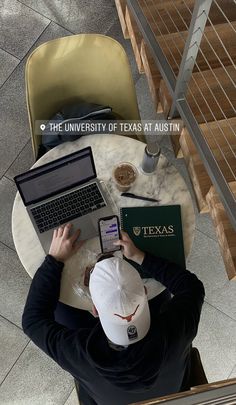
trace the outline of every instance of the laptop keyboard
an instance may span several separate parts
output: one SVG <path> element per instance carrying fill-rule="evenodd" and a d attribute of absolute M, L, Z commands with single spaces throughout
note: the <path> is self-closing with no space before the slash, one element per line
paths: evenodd
<path fill-rule="evenodd" d="M 92 183 L 87 186 L 65 195 L 59 197 L 49 202 L 40 205 L 32 209 L 31 211 L 38 227 L 40 233 L 44 232 L 79 217 L 92 212 L 105 206 L 105 202 L 96 183 Z"/>

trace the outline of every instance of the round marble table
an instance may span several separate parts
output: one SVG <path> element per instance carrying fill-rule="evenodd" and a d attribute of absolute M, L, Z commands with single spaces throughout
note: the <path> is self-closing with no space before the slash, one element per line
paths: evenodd
<path fill-rule="evenodd" d="M 47 162 L 88 146 L 92 147 L 93 154 L 98 178 L 101 182 L 112 199 L 114 211 L 118 211 L 119 207 L 153 205 L 153 203 L 121 197 L 111 178 L 112 168 L 115 163 L 122 161 L 130 161 L 139 169 L 142 160 L 145 144 L 132 138 L 116 135 L 98 135 L 85 136 L 74 142 L 67 142 L 53 149 L 36 162 L 33 167 L 38 166 Z M 165 157 L 161 154 L 156 171 L 153 175 L 146 176 L 140 172 L 136 182 L 130 190 L 131 192 L 152 197 L 159 199 L 161 205 L 180 204 L 181 208 L 185 251 L 186 258 L 190 251 L 193 242 L 195 223 L 195 216 L 190 194 L 182 177 L 177 170 Z M 97 254 L 101 252 L 98 236 L 85 242 L 76 255 L 66 262 L 62 276 L 60 296 L 60 301 L 73 307 L 91 310 L 91 301 L 88 290 L 84 285 L 83 279 L 86 266 L 95 262 Z M 12 214 L 12 232 L 17 253 L 28 274 L 32 277 L 44 259 L 45 254 L 24 206 L 19 193 L 16 193 Z M 161 284 L 151 278 L 143 281 L 147 287 L 149 299 L 160 293 L 164 288 Z"/>

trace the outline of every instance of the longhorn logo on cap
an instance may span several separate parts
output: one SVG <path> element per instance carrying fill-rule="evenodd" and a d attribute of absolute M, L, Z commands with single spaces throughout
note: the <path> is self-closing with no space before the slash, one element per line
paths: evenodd
<path fill-rule="evenodd" d="M 127 320 L 127 322 L 131 322 L 131 321 L 137 310 L 139 306 L 138 304 L 134 312 L 131 314 L 127 316 L 124 316 L 114 313 L 114 315 L 119 317 L 123 319 L 123 320 Z"/>

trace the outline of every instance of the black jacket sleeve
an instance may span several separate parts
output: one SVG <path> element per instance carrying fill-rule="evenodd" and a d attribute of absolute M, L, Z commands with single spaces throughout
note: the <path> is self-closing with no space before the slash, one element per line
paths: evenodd
<path fill-rule="evenodd" d="M 34 276 L 28 295 L 23 314 L 22 321 L 22 326 L 24 331 L 32 340 L 32 341 L 46 353 L 61 365 L 64 365 L 68 363 L 67 359 L 68 355 L 67 350 L 69 346 L 64 343 L 69 340 L 72 345 L 73 340 L 76 340 L 76 332 L 78 337 L 78 332 L 69 329 L 56 322 L 54 318 L 54 313 L 59 299 L 61 275 L 64 264 L 55 260 L 52 256 L 47 255 L 44 261 Z M 79 349 L 77 353 L 79 356 Z M 70 350 L 71 345 L 69 345 Z"/>
<path fill-rule="evenodd" d="M 37 330 L 42 326 L 42 322 L 45 321 L 49 322 L 54 320 L 54 312 L 59 298 L 61 275 L 64 264 L 55 260 L 51 255 L 47 255 L 44 261 L 37 271 L 32 281 L 25 306 L 22 319 L 22 324 L 24 332 L 33 339 L 35 333 L 37 336 Z"/>
<path fill-rule="evenodd" d="M 179 337 L 186 341 L 191 341 L 196 335 L 205 293 L 203 284 L 194 274 L 183 268 L 162 258 L 156 257 L 146 253 L 141 267 L 153 278 L 162 283 L 173 295 L 173 296 L 163 316 L 170 332 L 175 338 Z"/>

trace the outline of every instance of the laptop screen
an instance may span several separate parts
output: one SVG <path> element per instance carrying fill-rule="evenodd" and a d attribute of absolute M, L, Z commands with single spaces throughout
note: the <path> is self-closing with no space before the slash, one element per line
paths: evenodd
<path fill-rule="evenodd" d="M 25 205 L 29 205 L 38 202 L 79 185 L 80 185 L 96 177 L 96 172 L 92 154 L 92 149 L 88 147 L 77 152 L 70 154 L 22 174 L 15 177 L 14 179 Z"/>

